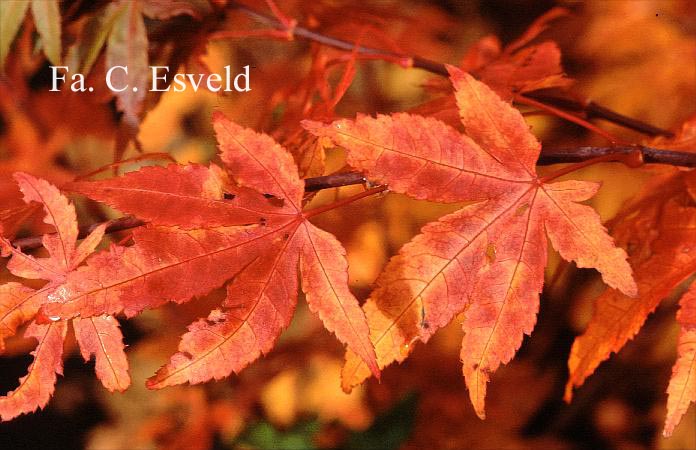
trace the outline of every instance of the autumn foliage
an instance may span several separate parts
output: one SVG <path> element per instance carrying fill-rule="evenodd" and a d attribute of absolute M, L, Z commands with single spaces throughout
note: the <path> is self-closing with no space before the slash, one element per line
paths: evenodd
<path fill-rule="evenodd" d="M 570 73 L 563 71 L 560 43 L 538 37 L 577 12 L 553 7 L 506 46 L 496 36 L 485 36 L 470 45 L 456 65 L 440 64 L 435 49 L 402 47 L 369 22 L 354 36 L 344 26 L 384 11 L 322 4 L 185 0 L 104 1 L 91 8 L 45 0 L 1 4 L 0 114 L 8 119 L 5 134 L 19 156 L 2 161 L 0 248 L 7 270 L 0 285 L 0 352 L 20 335 L 34 343 L 28 371 L 0 400 L 0 416 L 4 422 L 47 406 L 75 342 L 85 362 L 93 358 L 97 378 L 109 392 L 133 389 L 121 321 L 153 320 L 152 313 L 190 321 L 182 335 L 163 320 L 161 335 L 176 335 L 177 348 L 147 380 L 132 378 L 152 390 L 237 378 L 283 353 L 282 341 L 305 316 L 302 304 L 346 350 L 339 381 L 337 362 L 311 352 L 310 336 L 299 342 L 305 354 L 272 382 L 298 384 L 303 368 L 317 364 L 334 378 L 321 382 L 340 384 L 346 394 L 332 393 L 335 411 L 319 400 L 311 408 L 356 428 L 366 428 L 369 417 L 346 393 L 365 383 L 388 390 L 394 363 L 421 365 L 415 351 L 439 334 L 460 342 L 446 348 L 461 364 L 462 377 L 476 416 L 486 418 L 486 398 L 499 388 L 495 372 L 512 361 L 536 325 L 543 297 L 592 299 L 594 306 L 568 353 L 565 401 L 611 356 L 633 339 L 660 304 L 678 297 L 676 358 L 666 390 L 665 436 L 671 436 L 696 397 L 696 179 L 696 115 L 677 124 L 671 132 L 607 109 L 582 97 Z M 170 97 L 148 92 L 149 65 L 169 65 L 177 70 L 213 72 L 215 42 L 236 48 L 252 38 L 288 47 L 293 39 L 309 39 L 308 64 L 279 83 L 263 73 L 281 73 L 259 63 L 251 85 L 269 95 L 266 105 L 231 107 L 223 99 L 198 125 L 217 144 L 192 158 L 149 147 L 148 121 Z M 426 213 L 395 246 L 373 241 L 361 255 L 390 251 L 365 286 L 355 289 L 348 228 L 360 226 L 360 213 L 393 196 L 408 205 L 440 204 L 438 213 Z M 94 81 L 113 65 L 129 66 L 135 91 L 61 94 L 40 98 L 28 88 L 27 73 L 47 63 L 74 65 Z M 425 69 L 420 102 L 395 110 L 354 100 L 375 58 L 401 73 Z M 195 410 L 185 428 L 210 440 L 232 422 L 249 416 L 251 397 L 271 380 L 242 381 L 236 406 L 199 397 L 192 386 L 184 402 Z M 607 214 L 595 201 L 605 178 L 618 166 L 639 180 Z M 97 106 L 75 106 L 82 119 L 47 129 L 39 111 L 80 100 Z M 82 134 L 107 135 L 113 145 L 105 161 L 66 144 Z M 538 115 L 573 124 L 559 133 L 576 133 L 560 153 Z M 34 167 L 28 155 L 42 144 L 51 157 Z M 333 197 L 326 190 L 359 183 L 363 189 L 336 191 Z M 601 275 L 602 287 L 587 281 L 590 273 Z M 139 431 L 157 435 L 158 423 Z M 421 384 L 432 375 L 420 370 Z M 457 411 L 470 408 L 459 401 Z"/>

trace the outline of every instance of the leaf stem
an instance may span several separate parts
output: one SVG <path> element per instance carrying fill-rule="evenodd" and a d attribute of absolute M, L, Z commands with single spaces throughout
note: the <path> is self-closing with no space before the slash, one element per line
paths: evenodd
<path fill-rule="evenodd" d="M 642 152 L 637 147 L 628 152 L 611 153 L 596 157 L 564 167 L 546 176 L 539 179 L 539 183 L 543 184 L 554 180 L 560 177 L 592 165 L 605 162 L 620 162 L 630 167 L 638 167 L 644 163 Z"/>
<path fill-rule="evenodd" d="M 298 37 L 341 50 L 355 52 L 365 57 L 380 59 L 394 63 L 406 68 L 417 68 L 446 77 L 450 76 L 445 64 L 424 58 L 360 45 L 330 36 L 296 25 L 290 28 L 276 19 L 263 14 L 233 0 L 228 2 L 228 7 L 238 10 L 261 24 L 283 31 L 291 38 Z M 674 136 L 671 132 L 623 115 L 610 109 L 591 101 L 580 101 L 572 99 L 546 96 L 535 93 L 529 94 L 526 98 L 531 100 L 531 96 L 535 97 L 540 103 L 552 108 L 549 103 L 556 105 L 555 111 L 562 111 L 558 108 L 569 108 L 582 112 L 588 117 L 594 117 L 603 119 L 613 123 L 651 136 L 662 135 L 669 137 Z M 563 117 L 576 123 L 578 119 L 584 122 L 583 126 L 590 123 L 570 113 Z M 210 37 L 219 39 L 234 35 L 223 31 L 215 33 Z M 614 142 L 618 141 L 606 132 L 604 136 Z"/>
<path fill-rule="evenodd" d="M 589 159 L 612 154 L 625 154 L 640 151 L 644 164 L 662 164 L 685 167 L 696 168 L 696 153 L 692 152 L 678 151 L 654 148 L 646 146 L 618 146 L 596 147 L 585 146 L 563 149 L 543 149 L 536 165 L 547 165 L 563 163 L 570 163 L 586 161 Z"/>
<path fill-rule="evenodd" d="M 570 113 L 522 95 L 515 96 L 515 101 L 528 106 L 532 106 L 574 123 L 591 131 L 603 137 L 613 144 L 624 143 L 618 138 L 585 120 Z"/>

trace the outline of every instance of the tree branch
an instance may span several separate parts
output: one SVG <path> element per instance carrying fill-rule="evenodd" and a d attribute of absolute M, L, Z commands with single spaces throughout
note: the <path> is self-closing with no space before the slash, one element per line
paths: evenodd
<path fill-rule="evenodd" d="M 542 165 L 548 165 L 562 163 L 576 163 L 614 154 L 628 154 L 640 151 L 644 163 L 665 164 L 692 168 L 696 167 L 696 153 L 690 153 L 639 146 L 611 146 L 609 147 L 580 147 L 564 149 L 543 149 L 537 164 Z M 312 192 L 344 186 L 367 183 L 367 180 L 363 174 L 358 172 L 346 172 L 305 179 L 305 192 Z M 106 233 L 111 233 L 134 228 L 144 225 L 144 221 L 131 216 L 127 216 L 117 219 L 107 221 Z M 29 250 L 38 248 L 42 246 L 42 236 L 33 236 L 14 240 L 12 245 L 23 250 Z M 101 223 L 97 223 L 84 227 L 80 227 L 80 238 L 84 238 L 96 228 Z"/>
<path fill-rule="evenodd" d="M 563 149 L 556 149 L 542 150 L 538 165 L 547 165 L 561 163 L 572 163 L 579 162 L 598 157 L 613 154 L 628 154 L 640 150 L 643 162 L 647 164 L 662 164 L 692 168 L 696 167 L 696 153 L 668 150 L 642 146 L 611 146 L 609 147 L 579 147 Z"/>
<path fill-rule="evenodd" d="M 363 174 L 355 172 L 346 172 L 305 179 L 305 192 L 312 192 L 349 185 L 362 184 L 367 181 Z M 130 229 L 145 225 L 145 222 L 132 216 L 124 217 L 103 222 L 107 224 L 106 233 L 111 233 Z M 33 236 L 14 240 L 12 245 L 23 250 L 30 250 L 42 247 L 42 236 Z M 91 225 L 80 227 L 79 233 L 79 237 L 84 238 L 102 223 L 96 223 Z"/>
<path fill-rule="evenodd" d="M 418 68 L 439 75 L 449 77 L 448 72 L 444 64 L 424 58 L 363 46 L 358 46 L 354 43 L 322 34 L 300 26 L 294 26 L 290 28 L 276 19 L 258 12 L 232 0 L 228 6 L 242 12 L 259 23 L 284 32 L 289 38 L 298 37 L 342 50 L 349 51 L 354 51 L 366 57 L 383 59 L 408 68 Z M 584 101 L 535 93 L 526 95 L 553 105 L 560 108 L 565 108 L 583 113 L 587 118 L 600 118 L 616 124 L 650 136 L 662 135 L 672 137 L 673 133 L 633 118 L 621 114 L 592 101 Z M 210 38 L 226 38 L 226 32 L 213 33 Z"/>
<path fill-rule="evenodd" d="M 81 239 L 87 236 L 96 228 L 103 223 L 107 224 L 106 229 L 106 233 L 111 233 L 130 229 L 145 225 L 145 222 L 132 216 L 127 216 L 111 220 L 104 222 L 80 227 L 79 232 L 79 238 Z M 20 238 L 12 241 L 13 246 L 23 251 L 36 249 L 43 246 L 43 236 L 29 236 L 31 237 Z"/>
<path fill-rule="evenodd" d="M 356 172 L 347 172 L 343 173 L 339 173 L 323 176 L 305 179 L 305 192 L 314 192 L 329 188 L 366 183 L 367 180 L 363 174 Z"/>

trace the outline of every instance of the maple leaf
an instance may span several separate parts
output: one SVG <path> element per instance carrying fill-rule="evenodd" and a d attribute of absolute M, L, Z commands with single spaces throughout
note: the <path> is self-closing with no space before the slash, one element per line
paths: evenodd
<path fill-rule="evenodd" d="M 193 165 L 142 169 L 119 178 L 88 183 L 72 183 L 70 188 L 152 222 L 149 226 L 133 231 L 133 247 L 117 248 L 94 256 L 62 286 L 71 294 L 62 301 L 44 306 L 42 315 L 66 318 L 125 312 L 127 317 L 169 301 L 182 302 L 207 293 L 234 277 L 221 308 L 211 312 L 208 318 L 193 323 L 183 337 L 177 354 L 147 383 L 152 389 L 185 382 L 196 383 L 224 377 L 239 371 L 263 353 L 270 351 L 280 332 L 289 325 L 297 299 L 297 266 L 310 310 L 318 314 L 324 325 L 361 358 L 376 376 L 378 372 L 374 351 L 368 337 L 369 330 L 363 311 L 349 289 L 345 251 L 335 237 L 309 223 L 311 211 L 303 213 L 304 182 L 300 178 L 291 154 L 269 137 L 241 127 L 216 112 L 214 124 L 225 169 L 236 185 L 230 184 L 219 168 Z M 166 207 L 157 210 L 151 202 L 166 203 Z"/>
<path fill-rule="evenodd" d="M 348 164 L 366 172 L 372 180 L 389 185 L 389 189 L 415 198 L 443 202 L 475 202 L 426 226 L 392 258 L 376 282 L 377 287 L 364 306 L 380 368 L 407 357 L 416 341 L 426 341 L 457 314 L 466 311 L 461 357 L 466 381 L 476 413 L 483 418 L 485 391 L 490 374 L 513 357 L 525 334 L 530 334 L 535 323 L 547 254 L 544 230 L 563 258 L 575 261 L 578 266 L 598 268 L 606 283 L 631 295 L 636 295 L 636 286 L 624 251 L 615 246 L 592 208 L 577 203 L 591 198 L 599 187 L 594 183 L 575 181 L 550 182 L 536 176 L 535 165 L 541 146 L 530 132 L 520 113 L 502 100 L 488 87 L 459 69 L 449 67 L 465 135 L 438 120 L 406 114 L 373 117 L 361 116 L 354 120 L 340 120 L 328 125 L 305 121 L 305 126 L 315 135 L 328 137 L 348 151 Z M 349 352 L 343 374 L 343 387 L 349 389 L 369 376 L 362 363 Z"/>
<path fill-rule="evenodd" d="M 568 9 L 556 7 L 536 19 L 520 37 L 504 47 L 497 36 L 489 35 L 482 38 L 470 47 L 462 59 L 459 68 L 470 73 L 489 87 L 504 100 L 510 101 L 517 95 L 545 89 L 565 89 L 573 84 L 574 80 L 565 75 L 561 61 L 561 51 L 555 41 L 545 41 L 538 44 L 531 44 L 548 26 L 550 22 L 568 14 Z M 412 108 L 411 113 L 435 117 L 458 130 L 461 124 L 456 101 L 447 81 L 439 77 L 428 81 L 425 86 L 428 90 L 444 95 Z"/>
<path fill-rule="evenodd" d="M 68 276 L 92 253 L 104 235 L 105 225 L 99 226 L 77 246 L 78 228 L 74 206 L 52 185 L 45 181 L 23 173 L 15 173 L 15 178 L 27 204 L 34 202 L 41 203 L 46 214 L 44 222 L 56 229 L 56 234 L 44 234 L 42 241 L 50 257 L 38 258 L 28 255 L 13 247 L 8 239 L 0 236 L 0 246 L 3 256 L 12 256 L 6 267 L 13 275 L 24 278 L 44 280 L 48 282 L 39 290 L 31 289 L 13 281 L 0 286 L 0 349 L 4 349 L 4 339 L 15 334 L 18 327 L 34 318 L 42 304 L 61 300 L 66 294 L 63 284 Z M 54 321 L 45 325 L 32 320 L 24 334 L 25 337 L 34 338 L 38 341 L 33 361 L 26 376 L 20 379 L 19 387 L 0 398 L 0 418 L 7 420 L 45 406 L 53 392 L 57 374 L 62 374 L 63 343 L 68 328 L 66 322 Z M 105 316 L 95 318 L 75 319 L 73 323 L 78 343 L 86 362 L 95 354 L 97 376 L 108 390 L 124 390 L 130 383 L 127 361 L 123 350 L 122 335 L 115 319 Z"/>
<path fill-rule="evenodd" d="M 118 109 L 124 112 L 124 120 L 130 127 L 137 127 L 143 101 L 147 92 L 148 68 L 148 39 L 144 19 L 141 12 L 142 5 L 141 1 L 121 1 L 113 5 L 116 9 L 108 39 L 106 58 L 106 67 L 113 67 L 117 66 L 126 67 L 129 71 L 117 70 L 112 73 L 111 81 L 114 86 L 128 86 L 126 89 L 117 88 L 116 96 Z"/>
<path fill-rule="evenodd" d="M 178 226 L 185 229 L 208 228 L 241 225 L 249 225 L 261 222 L 264 215 L 278 213 L 277 208 L 263 198 L 255 191 L 231 184 L 226 173 L 215 164 L 208 167 L 196 164 L 182 165 L 171 164 L 165 167 L 152 166 L 143 168 L 135 172 L 130 172 L 121 177 L 99 181 L 67 183 L 64 188 L 84 195 L 127 213 L 132 214 L 146 221 L 165 226 Z"/>
<path fill-rule="evenodd" d="M 668 395 L 667 408 L 667 416 L 663 434 L 669 437 L 692 402 L 696 401 L 696 284 L 692 284 L 689 289 L 680 299 L 680 309 L 677 315 L 677 320 L 680 325 L 680 331 L 678 345 L 678 358 L 673 368 L 672 374 L 667 391 Z"/>
<path fill-rule="evenodd" d="M 543 89 L 558 88 L 563 89 L 572 85 L 575 81 L 565 76 L 561 61 L 561 52 L 556 42 L 548 41 L 533 45 L 529 44 L 548 27 L 550 22 L 568 14 L 568 9 L 556 7 L 536 19 L 520 37 L 503 48 L 499 39 L 494 35 L 485 36 L 471 46 L 462 59 L 459 68 L 470 73 L 483 82 L 505 100 L 510 100 L 516 95 Z M 450 90 L 450 86 L 446 81 L 436 78 L 428 82 L 426 86 L 431 91 L 443 93 L 444 97 L 437 98 L 416 107 L 411 111 L 417 114 L 437 117 L 455 128 L 459 126 L 456 101 Z"/>
<path fill-rule="evenodd" d="M 566 88 L 574 82 L 564 75 L 561 63 L 561 53 L 556 42 L 546 41 L 536 45 L 528 45 L 547 28 L 550 22 L 568 14 L 568 9 L 555 7 L 534 21 L 523 35 L 502 49 L 500 42 L 495 36 L 486 36 L 472 46 L 464 57 L 460 68 L 475 75 L 504 99 L 511 98 L 514 93 L 521 93 L 550 88 Z"/>
<path fill-rule="evenodd" d="M 693 172 L 672 170 L 647 185 L 617 216 L 612 232 L 619 244 L 630 249 L 630 262 L 635 271 L 638 282 L 639 299 L 630 298 L 613 289 L 608 289 L 595 299 L 595 310 L 584 332 L 573 343 L 568 361 L 569 373 L 565 397 L 568 402 L 572 396 L 572 389 L 582 385 L 587 377 L 593 373 L 600 363 L 619 350 L 638 333 L 647 318 L 665 298 L 696 272 L 696 255 L 692 250 L 693 238 L 696 234 L 696 208 L 692 206 L 695 197 L 688 193 L 687 188 L 696 178 Z M 681 299 L 682 310 L 677 317 L 683 329 L 680 334 L 679 355 L 668 389 L 668 415 L 664 433 L 669 436 L 693 399 L 693 381 L 689 382 L 689 371 L 687 363 L 694 356 L 688 338 L 693 334 L 691 309 L 694 295 L 687 293 Z"/>

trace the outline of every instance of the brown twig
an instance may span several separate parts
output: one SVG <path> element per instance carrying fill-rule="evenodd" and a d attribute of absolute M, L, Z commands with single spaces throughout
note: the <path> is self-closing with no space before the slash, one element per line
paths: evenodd
<path fill-rule="evenodd" d="M 581 118 L 553 106 L 548 105 L 535 99 L 521 95 L 515 96 L 515 101 L 522 104 L 535 107 L 539 109 L 547 111 L 556 116 L 577 124 L 605 138 L 613 145 L 625 143 L 620 141 L 620 139 Z"/>
<path fill-rule="evenodd" d="M 691 153 L 660 149 L 642 146 L 616 146 L 612 147 L 580 147 L 565 149 L 543 149 L 537 164 L 542 165 L 548 165 L 562 163 L 576 163 L 613 155 L 627 155 L 639 152 L 644 163 L 665 164 L 692 168 L 696 167 L 696 153 Z M 305 191 L 310 192 L 315 192 L 320 190 L 366 183 L 366 178 L 361 172 L 346 172 L 305 179 Z M 106 233 L 111 233 L 134 228 L 144 225 L 144 221 L 131 216 L 107 221 Z M 33 236 L 14 240 L 11 244 L 23 250 L 29 250 L 38 248 L 42 246 L 42 236 Z M 101 224 L 97 223 L 89 226 L 80 228 L 80 239 L 86 236 Z"/>
<path fill-rule="evenodd" d="M 107 221 L 106 233 L 110 233 L 135 228 L 144 225 L 146 222 L 131 216 L 124 217 Z M 12 243 L 13 246 L 24 251 L 43 247 L 42 236 L 32 236 L 23 238 L 15 239 Z M 91 225 L 80 227 L 79 232 L 79 238 L 83 238 L 90 234 L 90 233 L 102 223 L 96 223 Z"/>
<path fill-rule="evenodd" d="M 364 175 L 356 172 L 346 172 L 305 179 L 305 190 L 308 192 L 314 192 L 325 189 L 358 184 L 362 184 L 366 182 Z M 131 216 L 124 217 L 107 221 L 106 233 L 111 233 L 130 229 L 145 225 L 146 222 Z M 42 236 L 33 236 L 13 240 L 12 245 L 23 250 L 30 250 L 42 247 Z M 96 223 L 91 225 L 79 228 L 79 237 L 83 238 L 90 234 L 100 223 Z"/>
<path fill-rule="evenodd" d="M 629 154 L 639 150 L 642 156 L 643 162 L 647 164 L 661 164 L 693 168 L 696 167 L 696 153 L 668 150 L 655 148 L 644 146 L 611 146 L 607 147 L 577 147 L 565 149 L 543 149 L 537 165 L 547 165 L 561 163 L 572 163 L 584 161 L 598 157 L 613 154 Z"/>
<path fill-rule="evenodd" d="M 446 65 L 438 62 L 416 56 L 403 54 L 391 51 L 373 48 L 356 44 L 351 42 L 325 35 L 300 26 L 295 25 L 291 28 L 272 17 L 270 17 L 241 4 L 231 1 L 228 6 L 242 12 L 259 23 L 284 32 L 291 38 L 298 37 L 345 51 L 354 51 L 365 57 L 378 58 L 397 63 L 402 66 L 417 68 L 442 76 L 449 76 Z M 535 93 L 528 96 L 560 108 L 565 108 L 583 113 L 587 119 L 594 118 L 600 118 L 621 126 L 652 136 L 663 135 L 669 137 L 673 136 L 672 132 L 659 128 L 636 119 L 625 116 L 608 108 L 591 101 L 581 101 L 563 97 L 549 96 Z M 218 32 L 210 36 L 214 39 L 221 39 L 227 37 L 226 32 Z"/>
<path fill-rule="evenodd" d="M 310 192 L 314 192 L 325 189 L 343 186 L 367 183 L 366 182 L 367 180 L 363 174 L 356 172 L 347 172 L 343 173 L 339 173 L 323 176 L 305 179 L 305 191 Z"/>
<path fill-rule="evenodd" d="M 660 136 L 672 137 L 675 135 L 671 131 L 665 130 L 643 122 L 620 114 L 592 101 L 586 101 L 553 95 L 540 92 L 527 95 L 539 101 L 564 109 L 584 113 L 587 119 L 596 118 L 603 119 L 650 136 Z"/>

